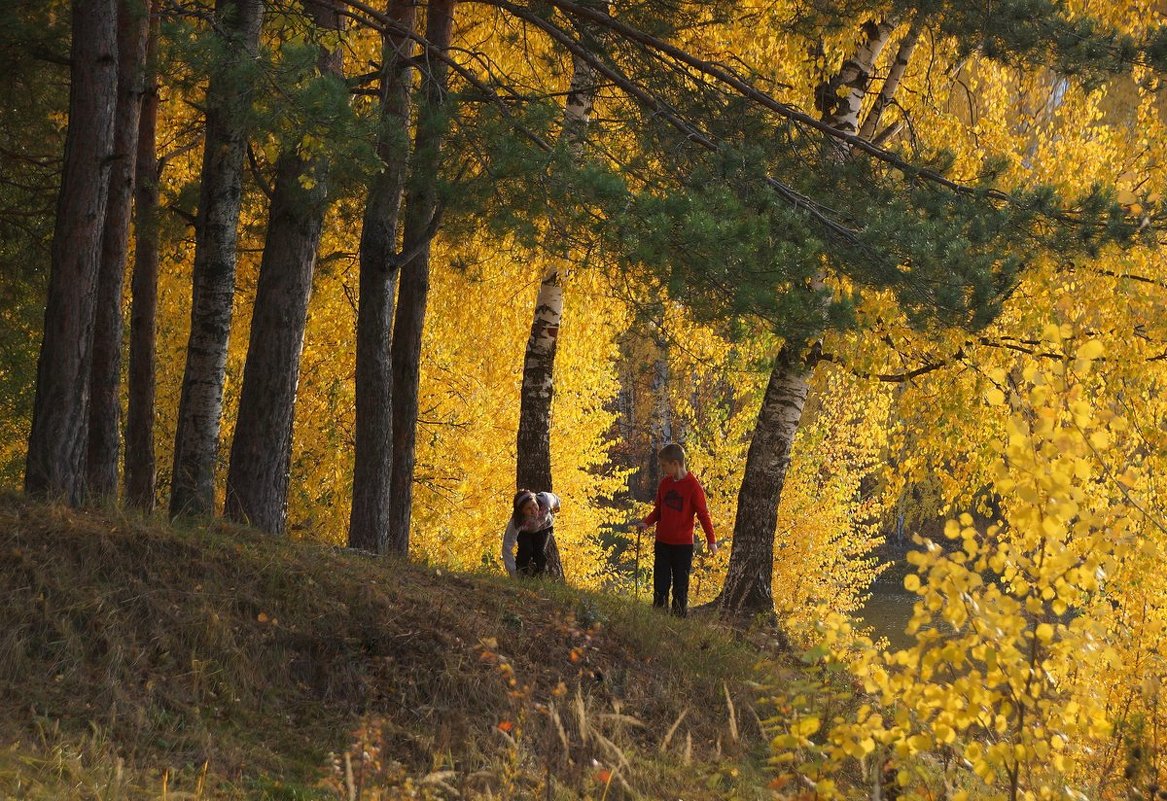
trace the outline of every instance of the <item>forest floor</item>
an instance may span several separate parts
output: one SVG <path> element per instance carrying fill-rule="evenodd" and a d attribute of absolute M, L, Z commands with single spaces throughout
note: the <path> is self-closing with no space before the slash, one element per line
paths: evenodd
<path fill-rule="evenodd" d="M 501 577 L 462 574 L 305 542 L 294 542 L 223 523 L 177 526 L 120 512 L 74 511 L 0 495 L 0 799 L 46 799 L 345 799 L 758 799 L 771 797 L 766 759 L 766 691 L 798 670 L 762 630 L 733 631 L 706 620 L 677 620 L 630 599 L 537 582 L 519 584 Z"/>

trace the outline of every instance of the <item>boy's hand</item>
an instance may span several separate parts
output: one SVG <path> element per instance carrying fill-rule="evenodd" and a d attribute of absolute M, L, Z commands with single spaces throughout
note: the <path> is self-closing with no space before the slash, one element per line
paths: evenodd
<path fill-rule="evenodd" d="M 719 553 L 719 546 L 717 542 L 714 542 L 708 545 L 710 555 L 715 556 Z"/>
<path fill-rule="evenodd" d="M 630 524 L 632 528 L 643 531 L 647 529 L 648 527 L 643 520 L 637 520 Z"/>

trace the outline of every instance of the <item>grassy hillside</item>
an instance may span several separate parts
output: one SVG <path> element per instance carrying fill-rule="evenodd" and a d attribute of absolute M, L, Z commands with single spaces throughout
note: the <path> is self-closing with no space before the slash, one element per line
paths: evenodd
<path fill-rule="evenodd" d="M 180 527 L 108 513 L 81 513 L 0 496 L 0 799 L 174 799 L 587 798 L 711 799 L 768 797 L 757 698 L 759 649 L 705 622 L 674 620 L 630 600 L 487 576 L 461 575 L 316 545 L 287 542 L 229 525 Z"/>

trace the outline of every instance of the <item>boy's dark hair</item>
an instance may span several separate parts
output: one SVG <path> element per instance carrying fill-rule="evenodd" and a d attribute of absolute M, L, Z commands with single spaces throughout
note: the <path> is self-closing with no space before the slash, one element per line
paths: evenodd
<path fill-rule="evenodd" d="M 665 461 L 678 462 L 685 465 L 685 454 L 683 449 L 678 443 L 670 443 L 661 448 L 658 454 L 658 458 Z"/>
<path fill-rule="evenodd" d="M 523 522 L 523 518 L 522 507 L 529 501 L 535 501 L 538 505 L 538 499 L 536 494 L 529 490 L 522 489 L 518 491 L 514 498 L 513 503 L 512 522 L 517 526 Z"/>

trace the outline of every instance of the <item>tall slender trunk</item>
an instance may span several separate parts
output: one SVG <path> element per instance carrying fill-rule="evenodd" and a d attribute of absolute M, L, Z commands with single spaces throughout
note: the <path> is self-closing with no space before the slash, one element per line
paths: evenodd
<path fill-rule="evenodd" d="M 254 84 L 247 75 L 247 63 L 256 53 L 264 8 L 262 0 L 216 0 L 216 12 L 225 61 L 211 78 L 207 94 L 206 128 L 196 235 L 190 333 L 179 407 L 172 476 L 171 515 L 210 515 L 214 507 L 214 476 L 221 420 L 224 379 L 235 286 L 236 246 L 242 196 L 242 173 L 247 133 L 247 118 Z"/>
<path fill-rule="evenodd" d="M 37 384 L 25 471 L 25 490 L 32 495 L 62 499 L 76 506 L 83 501 L 94 312 L 113 146 L 117 98 L 117 0 L 73 0 L 69 120 L 51 252 L 51 267 L 42 344 L 37 367 Z"/>
<path fill-rule="evenodd" d="M 413 162 L 404 213 L 403 251 L 409 256 L 401 268 L 392 346 L 393 400 L 392 411 L 393 450 L 389 519 L 388 550 L 408 557 L 416 444 L 420 358 L 429 284 L 430 242 L 435 232 L 439 211 L 437 189 L 442 141 L 445 131 L 446 64 L 438 59 L 431 59 L 423 83 L 423 99 L 419 111 L 413 151 Z M 426 38 L 432 46 L 445 50 L 450 44 L 455 0 L 431 0 L 427 13 Z"/>
<path fill-rule="evenodd" d="M 753 433 L 738 498 L 731 555 L 719 604 L 724 613 L 741 616 L 757 613 L 773 614 L 773 574 L 774 540 L 778 509 L 793 445 L 809 389 L 810 368 L 803 361 L 802 352 L 808 343 L 793 341 L 784 343 L 775 360 Z M 820 94 L 822 119 L 841 131 L 856 133 L 861 103 L 869 85 L 876 60 L 889 37 L 892 26 L 885 22 L 867 22 L 862 29 L 861 40 L 854 56 L 846 61 Z M 848 153 L 833 136 L 824 142 L 825 159 L 845 159 Z M 814 282 L 821 289 L 821 275 Z"/>
<path fill-rule="evenodd" d="M 92 500 L 116 499 L 118 483 L 118 460 L 120 448 L 120 420 L 121 353 L 123 328 L 122 309 L 123 286 L 128 248 L 139 122 L 144 88 L 143 73 L 150 9 L 136 0 L 120 0 L 118 11 L 118 90 L 113 157 L 99 271 L 90 390 L 89 433 L 87 460 L 87 497 Z"/>
<path fill-rule="evenodd" d="M 779 502 L 790 462 L 793 440 L 799 425 L 809 389 L 808 374 L 797 349 L 785 344 L 778 354 L 768 382 L 748 451 L 742 483 L 739 490 L 730 564 L 721 599 L 722 607 L 735 613 L 771 612 L 773 608 L 772 583 L 774 556 L 774 540 Z"/>
<path fill-rule="evenodd" d="M 383 62 L 381 72 L 381 128 L 378 139 L 378 153 L 385 167 L 371 182 L 367 197 L 361 236 L 355 384 L 356 407 L 353 492 L 348 541 L 350 546 L 383 554 L 387 549 L 392 466 L 392 383 L 390 338 L 393 320 L 393 298 L 399 266 L 397 259 L 397 231 L 401 199 L 408 168 L 409 142 L 410 57 L 411 43 L 402 35 L 387 31 L 383 36 Z M 413 0 L 389 0 L 387 14 L 407 30 L 413 30 L 416 11 Z"/>
<path fill-rule="evenodd" d="M 539 491 L 551 491 L 553 487 L 550 448 L 551 416 L 554 387 L 554 364 L 563 310 L 562 270 L 554 263 L 543 276 L 536 301 L 532 324 L 524 358 L 517 443 L 516 487 Z M 579 58 L 573 56 L 573 73 L 565 106 L 561 138 L 576 157 L 582 151 L 595 98 L 595 75 L 591 65 Z M 557 544 L 552 536 L 548 543 L 548 573 L 561 580 L 564 575 Z"/>
<path fill-rule="evenodd" d="M 265 245 L 261 262 L 239 407 L 230 456 L 226 488 L 225 516 L 275 534 L 285 531 L 296 392 L 315 262 L 327 204 L 327 163 L 322 159 L 303 159 L 292 149 L 279 156 Z M 340 31 L 344 22 L 334 4 L 309 0 L 305 6 L 320 30 Z M 321 53 L 320 72 L 343 80 L 343 50 Z"/>
<path fill-rule="evenodd" d="M 159 101 L 156 56 L 160 19 L 158 9 L 151 10 L 147 50 L 147 78 L 140 118 L 135 169 L 134 206 L 135 259 L 131 282 L 130 337 L 124 467 L 124 491 L 126 504 L 145 511 L 152 511 L 155 503 L 156 465 L 153 428 L 154 418 L 156 354 L 155 349 L 159 255 L 158 226 L 160 164 L 157 156 L 156 131 Z"/>

